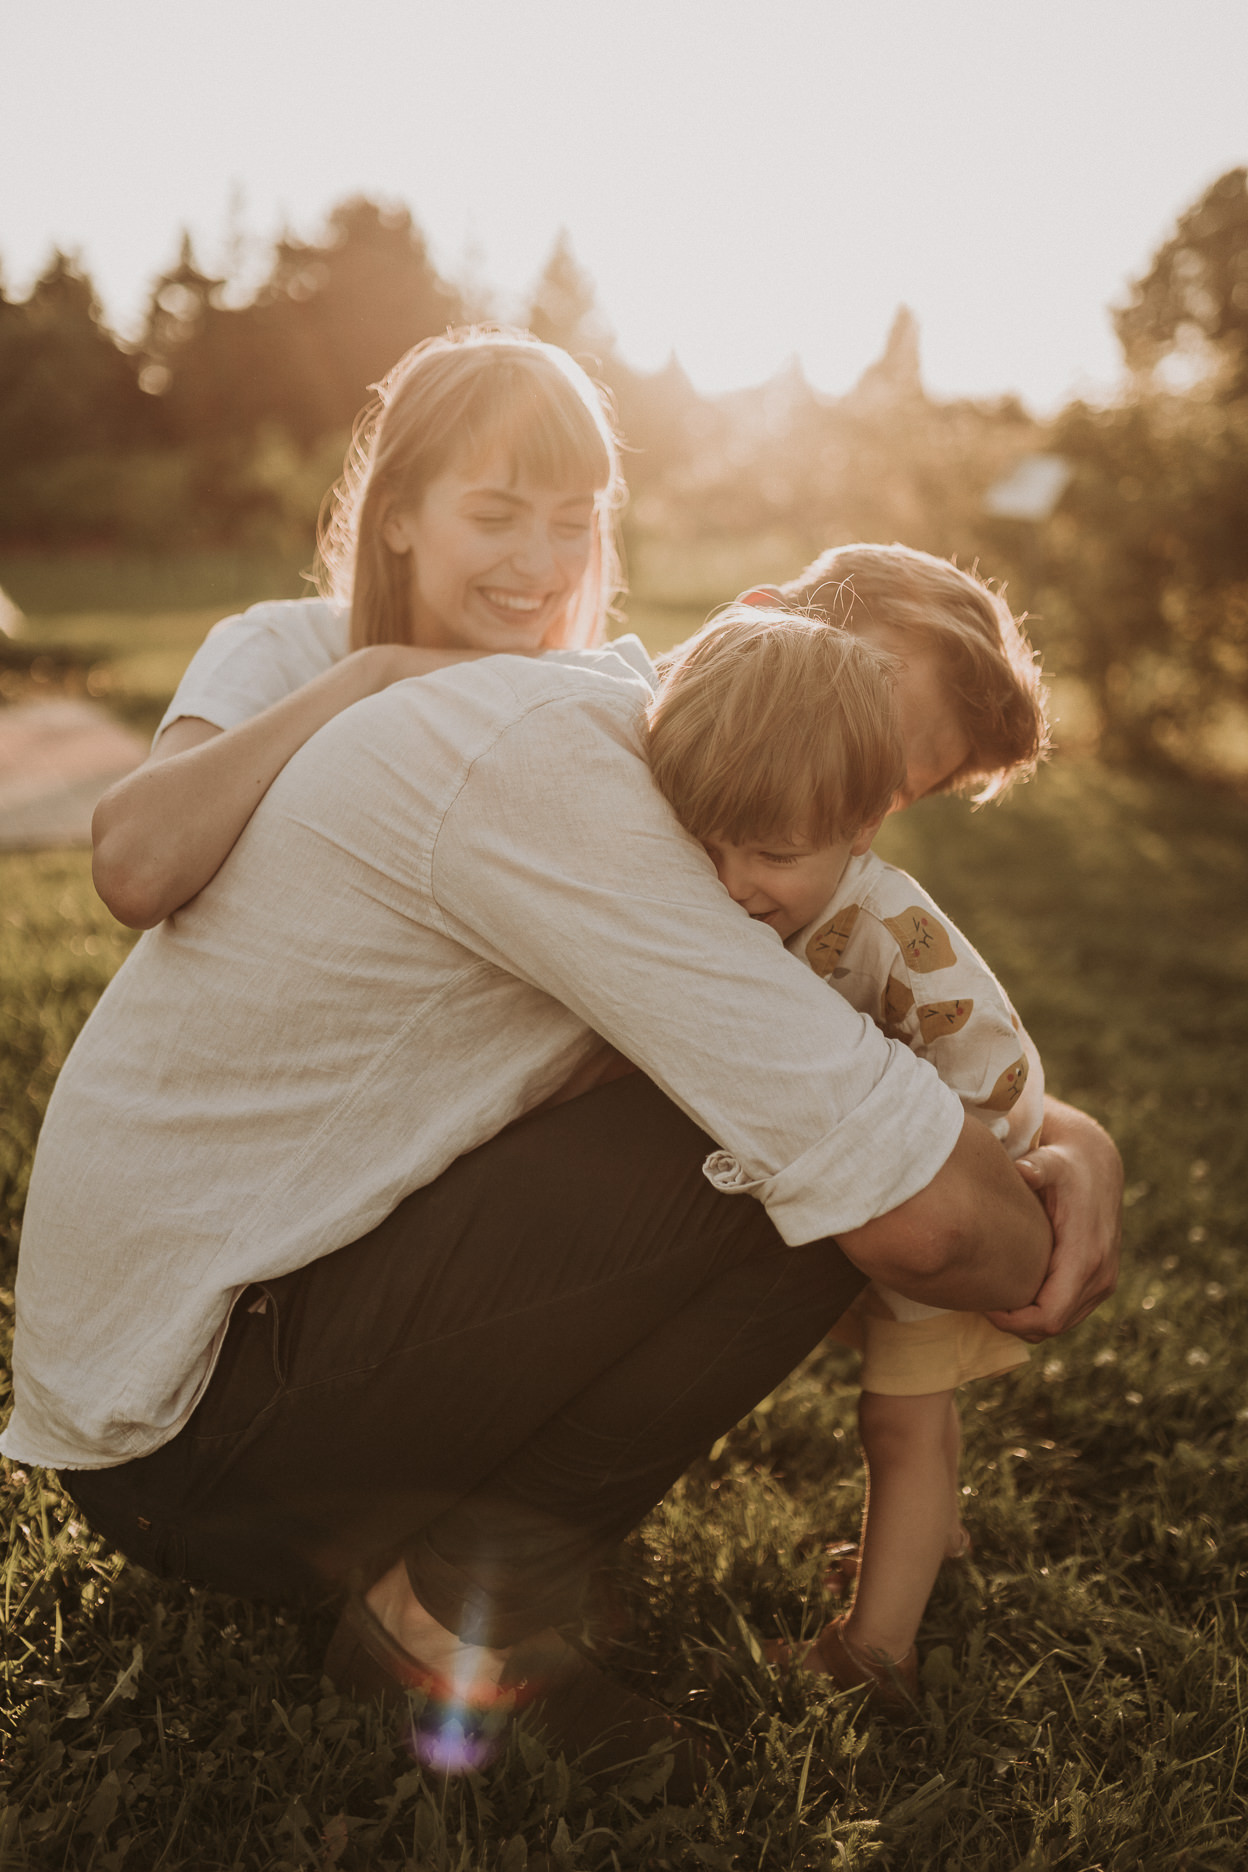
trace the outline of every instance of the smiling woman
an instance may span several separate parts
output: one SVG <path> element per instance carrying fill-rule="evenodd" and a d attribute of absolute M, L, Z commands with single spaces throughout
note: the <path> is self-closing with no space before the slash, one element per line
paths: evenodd
<path fill-rule="evenodd" d="M 215 628 L 189 666 L 145 765 L 103 797 L 94 818 L 94 875 L 98 892 L 120 921 L 150 928 L 187 903 L 216 874 L 272 781 L 302 744 L 344 708 L 401 680 L 474 655 L 584 648 L 600 643 L 620 579 L 613 520 L 625 493 L 611 421 L 600 393 L 569 355 L 524 333 L 477 326 L 414 346 L 385 378 L 361 420 L 319 541 L 322 599 L 260 606 Z"/>
<path fill-rule="evenodd" d="M 585 579 L 594 539 L 594 488 L 573 482 L 549 487 L 513 467 L 500 448 L 483 464 L 466 473 L 451 467 L 435 478 L 415 507 L 391 514 L 382 528 L 388 550 L 408 561 L 411 615 L 414 640 L 431 648 L 533 653 L 559 628 Z"/>

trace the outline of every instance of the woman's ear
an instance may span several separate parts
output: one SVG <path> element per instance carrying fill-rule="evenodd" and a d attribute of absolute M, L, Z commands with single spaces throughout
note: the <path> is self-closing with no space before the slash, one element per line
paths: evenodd
<path fill-rule="evenodd" d="M 857 836 L 852 843 L 850 848 L 852 856 L 864 855 L 871 845 L 882 823 L 885 815 L 881 814 L 868 822 L 861 828 Z"/>
<path fill-rule="evenodd" d="M 409 529 L 410 515 L 391 510 L 383 521 L 381 531 L 382 538 L 386 546 L 397 555 L 402 555 L 412 551 L 412 542 Z"/>

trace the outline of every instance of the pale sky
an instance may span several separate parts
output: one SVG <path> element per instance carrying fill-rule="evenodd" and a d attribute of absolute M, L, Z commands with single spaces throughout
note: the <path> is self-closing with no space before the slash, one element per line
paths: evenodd
<path fill-rule="evenodd" d="M 879 351 L 896 306 L 905 301 L 920 319 L 925 379 L 936 394 L 1019 392 L 1037 409 L 1113 386 L 1119 361 L 1107 312 L 1191 200 L 1221 172 L 1248 161 L 1248 4 L 1240 0 L 507 0 L 0 0 L 0 264 L 9 294 L 26 290 L 55 243 L 82 254 L 117 328 L 133 331 L 152 278 L 173 259 L 184 224 L 209 269 L 222 258 L 232 217 L 262 245 L 285 224 L 312 236 L 332 203 L 354 192 L 409 204 L 445 273 L 474 269 L 514 312 L 564 226 L 627 358 L 654 368 L 673 350 L 704 391 L 763 381 L 796 353 L 820 389 L 844 391 Z"/>

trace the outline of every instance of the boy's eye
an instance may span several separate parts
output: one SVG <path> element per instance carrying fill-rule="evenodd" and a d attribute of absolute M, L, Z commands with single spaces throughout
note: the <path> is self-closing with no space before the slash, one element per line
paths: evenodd
<path fill-rule="evenodd" d="M 781 865 L 793 865 L 800 861 L 801 853 L 779 853 L 763 852 L 762 856 L 768 862 Z"/>
<path fill-rule="evenodd" d="M 509 524 L 511 519 L 510 513 L 504 512 L 482 512 L 471 516 L 478 525 L 495 528 L 503 527 Z"/>

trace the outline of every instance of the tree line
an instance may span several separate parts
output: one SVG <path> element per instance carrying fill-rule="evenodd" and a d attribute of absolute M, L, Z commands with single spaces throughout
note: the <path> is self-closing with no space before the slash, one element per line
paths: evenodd
<path fill-rule="evenodd" d="M 1007 575 L 1011 602 L 1027 609 L 1050 662 L 1082 679 L 1096 709 L 1104 747 L 1119 759 L 1212 774 L 1233 769 L 1248 702 L 1248 173 L 1240 167 L 1214 181 L 1166 236 L 1114 315 L 1127 373 L 1125 390 L 1105 406 L 1078 401 L 1041 424 L 1015 398 L 937 400 L 922 386 L 916 322 L 902 309 L 879 359 L 845 397 L 820 395 L 795 366 L 765 386 L 702 398 L 674 360 L 658 373 L 637 372 L 619 355 L 590 280 L 561 236 L 523 314 L 531 329 L 576 354 L 613 394 L 628 449 L 632 534 L 671 545 L 780 534 L 799 558 L 852 538 L 896 539 Z M 309 553 L 316 510 L 339 469 L 350 424 L 373 384 L 412 342 L 491 309 L 437 271 L 411 212 L 355 198 L 334 208 L 316 240 L 278 239 L 262 284 L 250 291 L 201 270 L 189 241 L 152 289 L 140 337 L 124 345 L 107 330 L 91 280 L 73 259 L 58 252 L 24 300 L 0 292 L 0 551 L 124 550 L 166 554 L 215 544 Z M 1047 511 L 1022 518 L 990 497 L 1022 459 L 1058 457 L 1065 484 Z"/>

